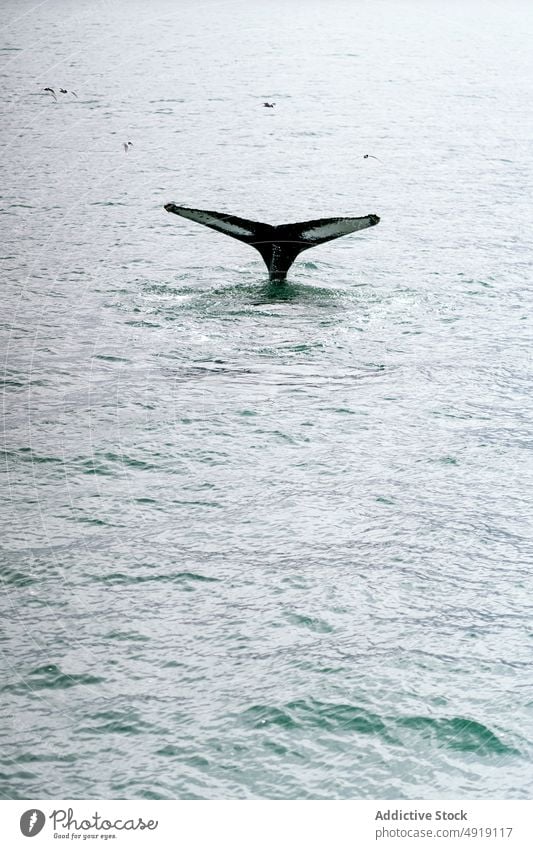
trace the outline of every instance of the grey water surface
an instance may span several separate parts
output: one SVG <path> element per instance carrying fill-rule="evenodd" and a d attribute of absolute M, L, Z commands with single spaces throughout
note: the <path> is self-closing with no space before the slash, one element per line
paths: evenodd
<path fill-rule="evenodd" d="M 527 3 L 476 2 L 245 0 L 65 2 L 3 0 L 0 80 L 3 439 L 1 569 L 0 792 L 3 798 L 182 798 L 186 799 L 525 798 L 533 792 L 532 405 L 531 355 L 533 6 Z M 164 212 L 168 200 L 276 224 L 326 216 L 379 214 L 379 226 L 306 252 L 294 263 L 287 286 L 269 286 L 260 256 L 246 245 Z"/>

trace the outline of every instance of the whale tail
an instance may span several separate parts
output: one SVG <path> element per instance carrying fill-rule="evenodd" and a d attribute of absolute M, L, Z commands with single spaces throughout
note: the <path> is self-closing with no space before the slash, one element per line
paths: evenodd
<path fill-rule="evenodd" d="M 192 209 L 172 203 L 167 203 L 164 207 L 166 211 L 182 216 L 251 245 L 259 251 L 268 269 L 270 280 L 285 280 L 289 269 L 299 253 L 312 247 L 357 231 L 376 225 L 381 219 L 376 215 L 369 215 L 362 217 L 347 217 L 327 218 L 276 226 L 261 223 L 214 211 Z"/>

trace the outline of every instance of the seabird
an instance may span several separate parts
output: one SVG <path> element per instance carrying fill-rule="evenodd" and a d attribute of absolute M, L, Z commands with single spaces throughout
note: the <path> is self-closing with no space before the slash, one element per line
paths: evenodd
<path fill-rule="evenodd" d="M 130 147 L 133 147 L 133 145 L 130 140 L 127 142 L 123 142 L 123 146 L 126 153 L 129 151 Z"/>
<path fill-rule="evenodd" d="M 362 156 L 364 157 L 362 158 L 366 159 L 371 158 L 377 159 L 376 160 L 381 162 L 383 160 L 381 160 L 377 157 L 373 155 L 366 154 Z"/>
<path fill-rule="evenodd" d="M 264 101 L 263 106 L 268 108 L 272 108 L 277 104 L 273 103 L 265 102 Z"/>
<path fill-rule="evenodd" d="M 53 88 L 49 87 L 46 87 L 42 90 L 44 91 L 51 94 L 54 98 L 56 101 L 57 99 L 57 97 L 55 92 Z"/>

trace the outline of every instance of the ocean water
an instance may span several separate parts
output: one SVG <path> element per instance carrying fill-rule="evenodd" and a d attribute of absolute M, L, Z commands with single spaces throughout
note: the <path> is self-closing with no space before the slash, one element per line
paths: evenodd
<path fill-rule="evenodd" d="M 4 0 L 0 76 L 3 439 L 1 568 L 0 795 L 4 798 L 344 799 L 349 798 L 526 798 L 533 790 L 532 418 L 531 318 L 533 121 L 531 109 L 533 10 L 529 3 L 311 0 L 169 2 L 44 0 L 41 4 Z M 163 211 L 170 201 L 276 223 L 339 215 L 380 214 L 379 226 L 309 251 L 295 262 L 286 287 L 269 286 L 260 256 L 249 247 Z"/>

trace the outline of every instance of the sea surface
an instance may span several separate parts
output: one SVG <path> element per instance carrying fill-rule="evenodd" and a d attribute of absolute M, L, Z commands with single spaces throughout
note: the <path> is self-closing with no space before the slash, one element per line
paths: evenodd
<path fill-rule="evenodd" d="M 314 0 L 93 1 L 3 2 L 0 60 L 0 190 L 3 418 L 0 653 L 0 794 L 2 798 L 358 799 L 527 798 L 533 792 L 533 477 L 532 322 L 533 7 L 531 3 Z M 328 216 L 379 214 L 380 225 L 307 252 L 295 261 L 286 286 L 270 286 L 261 257 L 244 244 L 163 211 L 168 200 L 276 224 Z"/>

